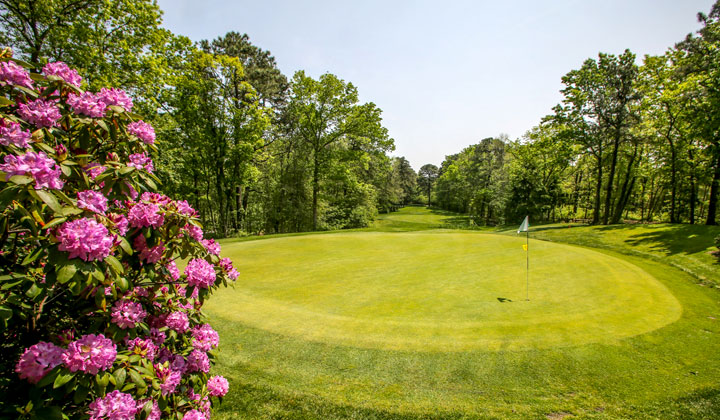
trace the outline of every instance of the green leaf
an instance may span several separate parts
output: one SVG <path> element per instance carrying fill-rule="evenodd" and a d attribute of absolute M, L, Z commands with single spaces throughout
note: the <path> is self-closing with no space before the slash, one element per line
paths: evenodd
<path fill-rule="evenodd" d="M 47 223 L 45 224 L 44 229 L 49 229 L 60 224 L 64 223 L 67 219 L 66 217 L 59 217 L 51 220 Z"/>
<path fill-rule="evenodd" d="M 4 97 L 0 96 L 0 107 L 11 106 L 15 105 L 15 102 L 12 101 Z"/>
<path fill-rule="evenodd" d="M 36 190 L 35 192 L 45 204 L 56 213 L 61 213 L 63 209 L 59 202 L 53 194 L 47 191 L 43 190 Z"/>
<path fill-rule="evenodd" d="M 144 380 L 139 373 L 134 370 L 130 369 L 129 368 L 128 372 L 131 379 L 135 385 L 139 388 L 146 388 L 147 386 Z"/>
<path fill-rule="evenodd" d="M 124 269 L 121 263 L 113 256 L 111 255 L 105 258 L 105 262 L 109 264 L 113 269 L 116 273 L 120 274 L 124 273 Z"/>
<path fill-rule="evenodd" d="M 75 374 L 71 373 L 62 374 L 62 373 L 56 377 L 54 382 L 53 384 L 53 388 L 58 388 L 64 385 L 68 382 L 74 378 Z"/>
<path fill-rule="evenodd" d="M 63 266 L 57 271 L 57 281 L 61 283 L 65 283 L 70 280 L 74 276 L 77 271 L 77 267 L 71 263 Z"/>
<path fill-rule="evenodd" d="M 126 372 L 125 368 L 121 368 L 116 370 L 113 374 L 115 378 L 116 384 L 116 388 L 121 388 L 123 385 L 125 381 L 126 377 Z"/>
<path fill-rule="evenodd" d="M 135 167 L 131 167 L 127 166 L 129 167 L 123 167 L 123 168 L 119 170 L 119 174 L 122 175 L 124 175 L 136 170 L 136 168 Z"/>
<path fill-rule="evenodd" d="M 97 120 L 96 122 L 98 126 L 102 128 L 104 131 L 108 132 L 110 131 L 105 121 L 101 120 Z"/>
<path fill-rule="evenodd" d="M 34 180 L 32 177 L 23 175 L 15 175 L 11 177 L 10 178 L 10 182 L 11 182 L 18 185 L 25 185 L 30 183 Z"/>
<path fill-rule="evenodd" d="M 0 319 L 7 321 L 11 318 L 13 313 L 12 309 L 2 305 L 0 305 Z"/>
<path fill-rule="evenodd" d="M 45 248 L 41 247 L 37 247 L 29 254 L 24 258 L 21 264 L 23 265 L 27 265 L 35 261 L 44 253 L 45 249 Z"/>
<path fill-rule="evenodd" d="M 70 216 L 80 214 L 84 211 L 83 210 L 73 207 L 64 207 L 60 213 L 63 216 Z"/>
<path fill-rule="evenodd" d="M 133 254 L 133 250 L 130 244 L 124 237 L 120 237 L 120 245 L 124 252 L 125 251 L 128 255 L 132 255 Z"/>
<path fill-rule="evenodd" d="M 87 397 L 89 393 L 89 388 L 82 386 L 80 386 L 75 392 L 73 399 L 73 400 L 75 404 L 79 404 L 83 402 Z"/>
<path fill-rule="evenodd" d="M 118 277 L 115 282 L 117 286 L 120 290 L 124 292 L 125 291 L 129 288 L 129 284 L 126 278 L 122 277 Z"/>

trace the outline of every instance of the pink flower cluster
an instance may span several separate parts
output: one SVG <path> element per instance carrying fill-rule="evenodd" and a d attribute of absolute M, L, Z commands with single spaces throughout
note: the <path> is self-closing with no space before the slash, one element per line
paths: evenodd
<path fill-rule="evenodd" d="M 31 175 L 35 181 L 35 189 L 47 188 L 52 189 L 61 189 L 65 183 L 60 179 L 61 170 L 54 160 L 50 158 L 43 152 L 36 153 L 31 151 L 19 156 L 13 155 L 6 155 L 4 159 L 5 164 L 0 165 L 0 170 L 6 172 L 8 178 L 15 175 Z"/>
<path fill-rule="evenodd" d="M 153 127 L 149 124 L 142 121 L 136 121 L 128 124 L 127 128 L 129 133 L 137 137 L 141 140 L 146 144 L 153 144 L 155 140 L 156 136 Z"/>
<path fill-rule="evenodd" d="M 209 239 L 207 240 L 201 240 L 201 243 L 203 246 L 207 251 L 209 253 L 213 255 L 219 256 L 221 249 L 220 245 L 213 239 Z"/>
<path fill-rule="evenodd" d="M 60 347 L 48 342 L 40 342 L 25 350 L 16 366 L 15 371 L 20 374 L 20 379 L 27 379 L 31 383 L 36 383 L 54 368 L 62 363 L 62 357 L 64 350 Z"/>
<path fill-rule="evenodd" d="M 169 272 L 171 277 L 173 281 L 177 281 L 180 277 L 181 275 L 177 266 L 174 260 L 166 264 L 166 267 Z"/>
<path fill-rule="evenodd" d="M 228 276 L 231 280 L 236 280 L 239 275 L 238 271 L 233 267 L 232 262 L 229 258 L 224 258 L 219 261 L 219 264 L 222 269 Z"/>
<path fill-rule="evenodd" d="M 11 61 L 0 62 L 0 86 L 8 85 L 23 86 L 30 89 L 33 88 L 32 80 L 29 75 L 29 73 L 26 69 Z"/>
<path fill-rule="evenodd" d="M 202 241 L 203 237 L 203 232 L 201 228 L 192 224 L 186 224 L 188 225 L 184 226 L 184 230 L 188 233 L 188 235 L 197 241 Z"/>
<path fill-rule="evenodd" d="M 58 230 L 56 235 L 60 243 L 58 249 L 62 251 L 66 251 L 70 253 L 68 258 L 80 258 L 85 261 L 97 260 L 101 260 L 111 254 L 113 244 L 115 240 L 115 236 L 110 234 L 105 226 L 92 219 L 84 218 L 64 223 Z"/>
<path fill-rule="evenodd" d="M 112 366 L 117 356 L 117 347 L 111 340 L 102 335 L 89 334 L 76 341 L 71 343 L 62 357 L 64 364 L 70 371 L 75 372 L 79 370 L 93 375 Z"/>
<path fill-rule="evenodd" d="M 198 215 L 196 210 L 193 209 L 186 200 L 179 200 L 181 201 L 176 201 L 176 206 L 179 213 L 187 216 L 194 217 Z"/>
<path fill-rule="evenodd" d="M 55 62 L 51 63 L 47 63 L 43 68 L 43 72 L 47 75 L 51 75 L 59 77 L 67 83 L 75 86 L 80 87 L 82 79 L 78 72 L 74 70 L 69 68 L 66 63 L 60 62 Z"/>
<path fill-rule="evenodd" d="M 187 412 L 186 412 L 182 419 L 183 420 L 208 420 L 206 416 L 200 411 L 196 409 L 193 409 Z"/>
<path fill-rule="evenodd" d="M 229 384 L 226 378 L 222 376 L 218 375 L 210 378 L 207 383 L 207 387 L 210 395 L 216 397 L 222 397 L 227 394 L 229 388 Z"/>
<path fill-rule="evenodd" d="M 127 341 L 127 346 L 131 353 L 139 355 L 151 361 L 155 359 L 156 353 L 158 348 L 151 338 L 142 338 L 138 337 Z"/>
<path fill-rule="evenodd" d="M 90 177 L 90 178 L 94 180 L 96 178 L 106 170 L 106 168 L 98 163 L 94 162 L 91 162 L 85 166 L 84 170 Z"/>
<path fill-rule="evenodd" d="M 151 405 L 151 409 L 146 419 L 147 420 L 161 420 L 161 412 L 157 401 L 152 401 Z M 150 401 L 150 399 L 146 399 L 138 402 L 137 408 L 139 413 L 143 410 L 145 405 Z"/>
<path fill-rule="evenodd" d="M 6 146 L 13 145 L 20 148 L 26 148 L 30 147 L 29 142 L 31 135 L 29 130 L 22 131 L 20 124 L 11 121 L 7 121 L 5 126 L 0 127 L 0 144 Z"/>
<path fill-rule="evenodd" d="M 99 214 L 104 214 L 108 209 L 108 202 L 106 197 L 99 191 L 85 190 L 77 193 L 78 199 L 77 204 L 79 208 L 86 209 Z"/>
<path fill-rule="evenodd" d="M 196 349 L 190 353 L 187 359 L 187 370 L 190 372 L 203 372 L 207 373 L 210 369 L 210 363 L 209 358 L 206 352 Z"/>
<path fill-rule="evenodd" d="M 206 352 L 219 345 L 219 334 L 208 324 L 203 324 L 193 328 L 191 331 L 192 339 L 192 346 L 195 348 Z"/>
<path fill-rule="evenodd" d="M 187 314 L 179 311 L 175 311 L 168 315 L 165 321 L 166 326 L 171 329 L 177 332 L 182 333 L 186 331 L 189 327 L 189 320 Z"/>
<path fill-rule="evenodd" d="M 128 219 L 122 214 L 110 213 L 106 216 L 115 224 L 115 227 L 120 235 L 123 236 L 127 233 L 128 227 Z"/>
<path fill-rule="evenodd" d="M 136 250 L 141 252 L 139 256 L 140 260 L 150 264 L 158 262 L 162 258 L 162 254 L 165 249 L 163 242 L 151 248 L 148 246 L 144 235 L 140 234 L 135 239 L 133 243 Z"/>
<path fill-rule="evenodd" d="M 160 385 L 161 392 L 163 396 L 174 393 L 178 384 L 179 384 L 182 378 L 182 372 L 172 369 L 168 365 L 162 364 L 154 364 L 156 376 L 163 382 Z"/>
<path fill-rule="evenodd" d="M 129 161 L 128 166 L 136 168 L 140 170 L 145 170 L 149 173 L 154 173 L 154 166 L 152 161 L 150 157 L 149 157 L 144 153 L 139 154 L 131 154 L 129 157 Z"/>
<path fill-rule="evenodd" d="M 57 121 L 62 117 L 55 101 L 39 99 L 24 104 L 20 104 L 18 108 L 18 114 L 26 121 L 40 128 L 47 127 L 53 127 L 57 125 Z"/>
<path fill-rule="evenodd" d="M 145 311 L 140 303 L 126 300 L 119 300 L 115 302 L 112 311 L 112 321 L 121 328 L 124 329 L 134 328 L 138 323 L 143 321 L 147 315 L 147 312 Z"/>
<path fill-rule="evenodd" d="M 128 218 L 129 224 L 133 227 L 148 227 L 150 226 L 158 228 L 164 223 L 164 217 L 162 213 L 160 213 L 160 209 L 156 204 L 148 203 L 138 203 L 133 206 L 128 213 Z"/>
<path fill-rule="evenodd" d="M 138 403 L 134 400 L 130 394 L 123 393 L 115 389 L 104 397 L 98 398 L 90 404 L 88 414 L 90 414 L 90 420 L 134 420 L 138 409 Z"/>
<path fill-rule="evenodd" d="M 89 92 L 83 92 L 82 94 L 78 95 L 71 93 L 68 97 L 67 104 L 71 106 L 75 114 L 84 115 L 96 118 L 100 118 L 104 116 L 107 105 L 99 96 Z"/>
<path fill-rule="evenodd" d="M 108 106 L 118 106 L 122 107 L 125 111 L 130 112 L 133 107 L 133 103 L 127 94 L 123 90 L 112 88 L 108 89 L 103 87 L 100 92 L 97 94 L 101 101 L 105 103 Z"/>
<path fill-rule="evenodd" d="M 203 288 L 208 288 L 213 285 L 216 279 L 216 274 L 214 268 L 214 266 L 205 260 L 200 258 L 196 258 L 189 261 L 185 269 L 188 285 Z"/>

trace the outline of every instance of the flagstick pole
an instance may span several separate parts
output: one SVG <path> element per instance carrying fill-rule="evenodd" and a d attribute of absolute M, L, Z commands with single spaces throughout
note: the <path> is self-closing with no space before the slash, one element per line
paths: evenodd
<path fill-rule="evenodd" d="M 526 246 L 527 250 L 526 255 L 526 301 L 529 301 L 529 227 L 526 231 Z"/>

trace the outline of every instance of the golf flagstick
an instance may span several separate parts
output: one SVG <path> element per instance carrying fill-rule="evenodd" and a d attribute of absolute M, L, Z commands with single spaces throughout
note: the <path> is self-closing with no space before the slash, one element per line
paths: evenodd
<path fill-rule="evenodd" d="M 526 232 L 526 243 L 523 247 L 526 252 L 526 301 L 529 301 L 529 216 L 526 216 L 519 228 L 517 232 L 518 234 L 523 231 Z"/>

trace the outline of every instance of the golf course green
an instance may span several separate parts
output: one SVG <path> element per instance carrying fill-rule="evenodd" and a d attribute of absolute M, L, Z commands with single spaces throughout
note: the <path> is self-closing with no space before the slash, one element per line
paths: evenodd
<path fill-rule="evenodd" d="M 447 221 L 457 226 L 458 218 L 420 208 L 407 208 L 382 218 L 375 228 L 351 232 L 283 236 L 223 242 L 223 256 L 231 258 L 241 274 L 234 288 L 217 292 L 206 309 L 222 338 L 216 371 L 230 379 L 232 391 L 215 413 L 216 418 L 366 419 L 603 418 L 713 418 L 717 414 L 717 379 L 720 375 L 720 309 L 716 291 L 701 286 L 687 273 L 659 262 L 600 249 L 529 239 L 530 275 L 526 284 L 525 237 L 512 231 L 473 231 L 442 228 Z M 582 236 L 582 227 L 571 232 Z"/>

